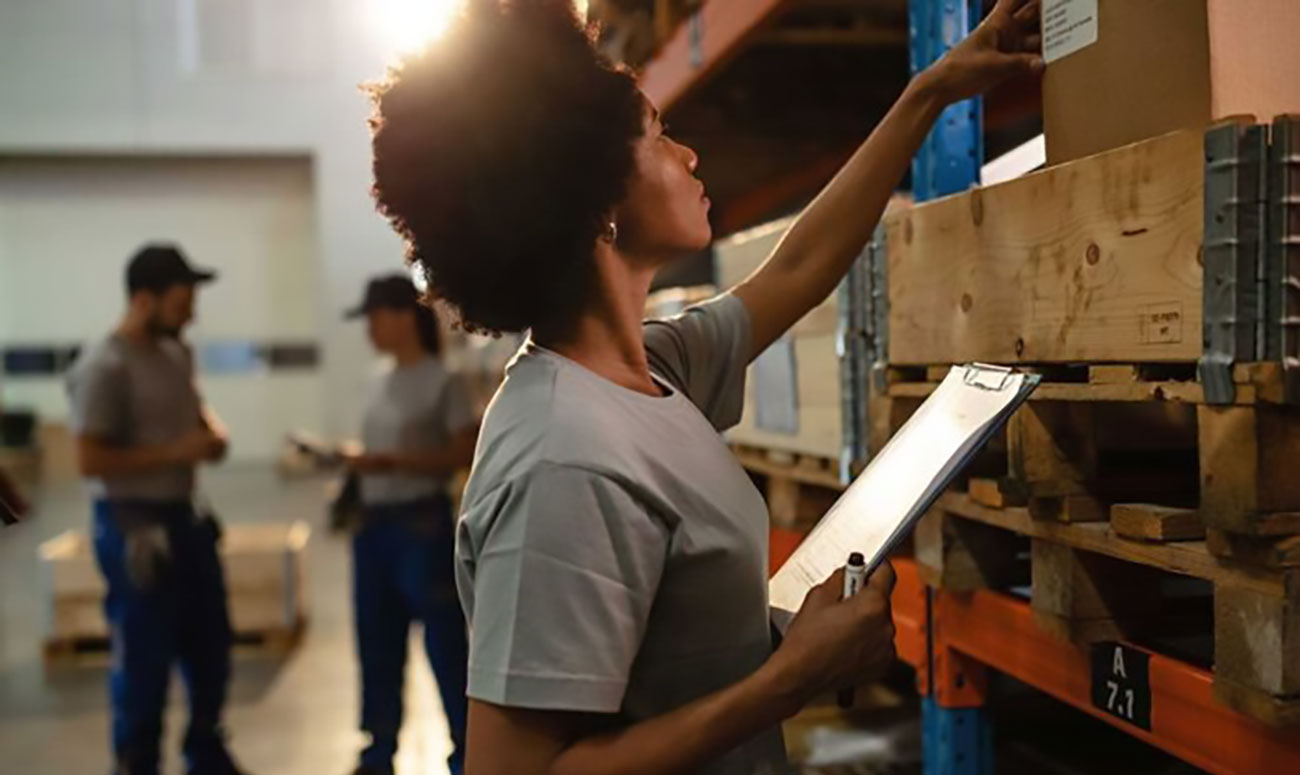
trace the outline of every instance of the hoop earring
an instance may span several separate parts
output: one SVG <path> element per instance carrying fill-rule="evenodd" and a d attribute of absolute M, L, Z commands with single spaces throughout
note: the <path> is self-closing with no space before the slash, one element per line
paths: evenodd
<path fill-rule="evenodd" d="M 611 244 L 616 243 L 618 236 L 618 231 L 617 224 L 613 221 L 607 222 L 607 224 L 603 234 L 602 235 L 602 239 Z"/>

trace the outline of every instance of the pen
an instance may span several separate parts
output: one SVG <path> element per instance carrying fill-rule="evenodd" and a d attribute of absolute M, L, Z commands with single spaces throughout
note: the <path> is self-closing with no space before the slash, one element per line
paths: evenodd
<path fill-rule="evenodd" d="M 852 552 L 844 568 L 843 587 L 842 599 L 848 599 L 860 591 L 867 575 L 864 556 L 858 552 Z M 837 694 L 837 702 L 840 708 L 847 709 L 852 707 L 854 703 L 854 688 L 850 687 L 840 690 Z"/>

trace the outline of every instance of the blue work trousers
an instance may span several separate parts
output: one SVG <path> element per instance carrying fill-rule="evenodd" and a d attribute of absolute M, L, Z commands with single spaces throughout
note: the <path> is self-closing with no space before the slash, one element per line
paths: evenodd
<path fill-rule="evenodd" d="M 105 613 L 111 631 L 112 663 L 109 680 L 112 712 L 112 743 L 119 772 L 131 775 L 158 775 L 164 710 L 172 666 L 178 663 L 188 690 L 190 721 L 183 748 L 190 773 L 225 775 L 233 769 L 221 732 L 221 717 L 230 676 L 231 634 L 223 573 L 217 549 L 218 527 L 212 519 L 198 519 L 189 502 L 98 501 L 94 505 L 94 544 L 98 564 L 107 582 Z M 166 554 L 158 558 L 153 579 L 146 585 L 128 567 L 128 531 L 142 522 L 166 528 Z"/>
<path fill-rule="evenodd" d="M 361 729 L 370 736 L 370 744 L 361 754 L 361 764 L 381 773 L 391 773 L 403 712 L 402 697 L 409 628 L 414 619 L 423 622 L 425 649 L 440 692 L 454 747 L 449 761 L 453 775 L 461 773 L 467 714 L 467 670 L 468 652 L 465 623 L 456 593 L 453 565 L 455 540 L 449 499 L 443 496 L 415 501 L 366 507 L 362 525 L 354 540 L 354 586 L 356 630 L 362 681 Z"/>

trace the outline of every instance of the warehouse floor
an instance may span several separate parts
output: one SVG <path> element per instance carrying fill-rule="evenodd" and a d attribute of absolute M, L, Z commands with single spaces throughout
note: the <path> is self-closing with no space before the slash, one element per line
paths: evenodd
<path fill-rule="evenodd" d="M 253 775 L 347 775 L 363 737 L 356 731 L 357 675 L 351 632 L 350 569 L 347 541 L 323 531 L 324 484 L 310 480 L 282 481 L 268 470 L 227 467 L 207 474 L 205 490 L 228 523 L 307 520 L 314 530 L 307 552 L 308 600 L 311 622 L 302 643 L 284 659 L 241 652 L 237 657 L 228 718 L 234 752 Z M 91 775 L 109 772 L 105 658 L 45 669 L 41 656 L 45 598 L 36 554 L 39 543 L 67 529 L 86 526 L 87 500 L 79 484 L 68 481 L 48 486 L 40 497 L 40 515 L 24 525 L 0 531 L 0 772 Z M 1036 693 L 1016 693 L 1005 706 L 1017 712 L 996 721 L 1000 733 L 998 771 L 1007 775 L 1055 773 L 1072 774 L 1114 772 L 1115 761 L 1143 761 L 1143 771 L 1177 775 L 1196 772 Z M 809 709 L 786 729 L 792 755 L 806 762 L 803 775 L 919 775 L 920 744 L 917 705 L 905 691 L 875 690 L 871 709 L 849 720 L 827 707 Z M 445 722 L 425 659 L 414 659 L 407 686 L 407 719 L 397 775 L 443 775 L 448 747 Z M 177 752 L 185 718 L 183 688 L 176 680 L 168 720 L 168 775 L 182 772 Z M 1095 743 L 1093 756 L 1081 757 L 1073 745 L 1081 736 Z M 415 642 L 411 653 L 422 654 Z"/>
<path fill-rule="evenodd" d="M 352 649 L 349 557 L 346 542 L 317 529 L 323 514 L 322 484 L 311 481 L 282 482 L 268 471 L 226 468 L 207 475 L 207 491 L 227 522 L 307 520 L 315 529 L 308 552 L 308 582 L 311 624 L 301 645 L 283 660 L 243 654 L 237 657 L 228 720 L 235 755 L 255 775 L 346 775 L 363 740 L 355 728 L 357 701 L 357 672 Z M 0 771 L 11 773 L 94 775 L 109 772 L 107 703 L 104 663 L 59 667 L 45 672 L 40 654 L 44 599 L 36 557 L 38 543 L 69 528 L 83 528 L 87 521 L 86 499 L 79 485 L 70 482 L 48 487 L 41 497 L 41 514 L 30 523 L 0 532 Z M 448 750 L 446 727 L 425 659 L 414 659 L 407 690 L 407 719 L 397 775 L 442 775 Z M 183 687 L 177 679 L 168 720 L 168 773 L 181 772 L 177 748 L 185 720 Z"/>

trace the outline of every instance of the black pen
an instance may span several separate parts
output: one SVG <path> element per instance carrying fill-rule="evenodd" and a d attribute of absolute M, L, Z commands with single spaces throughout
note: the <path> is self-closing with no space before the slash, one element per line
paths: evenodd
<path fill-rule="evenodd" d="M 860 591 L 866 578 L 867 572 L 864 556 L 858 552 L 852 552 L 844 568 L 843 588 L 842 599 L 848 599 Z M 853 707 L 855 690 L 849 687 L 840 690 L 837 694 L 837 702 L 840 708 L 847 709 Z"/>

